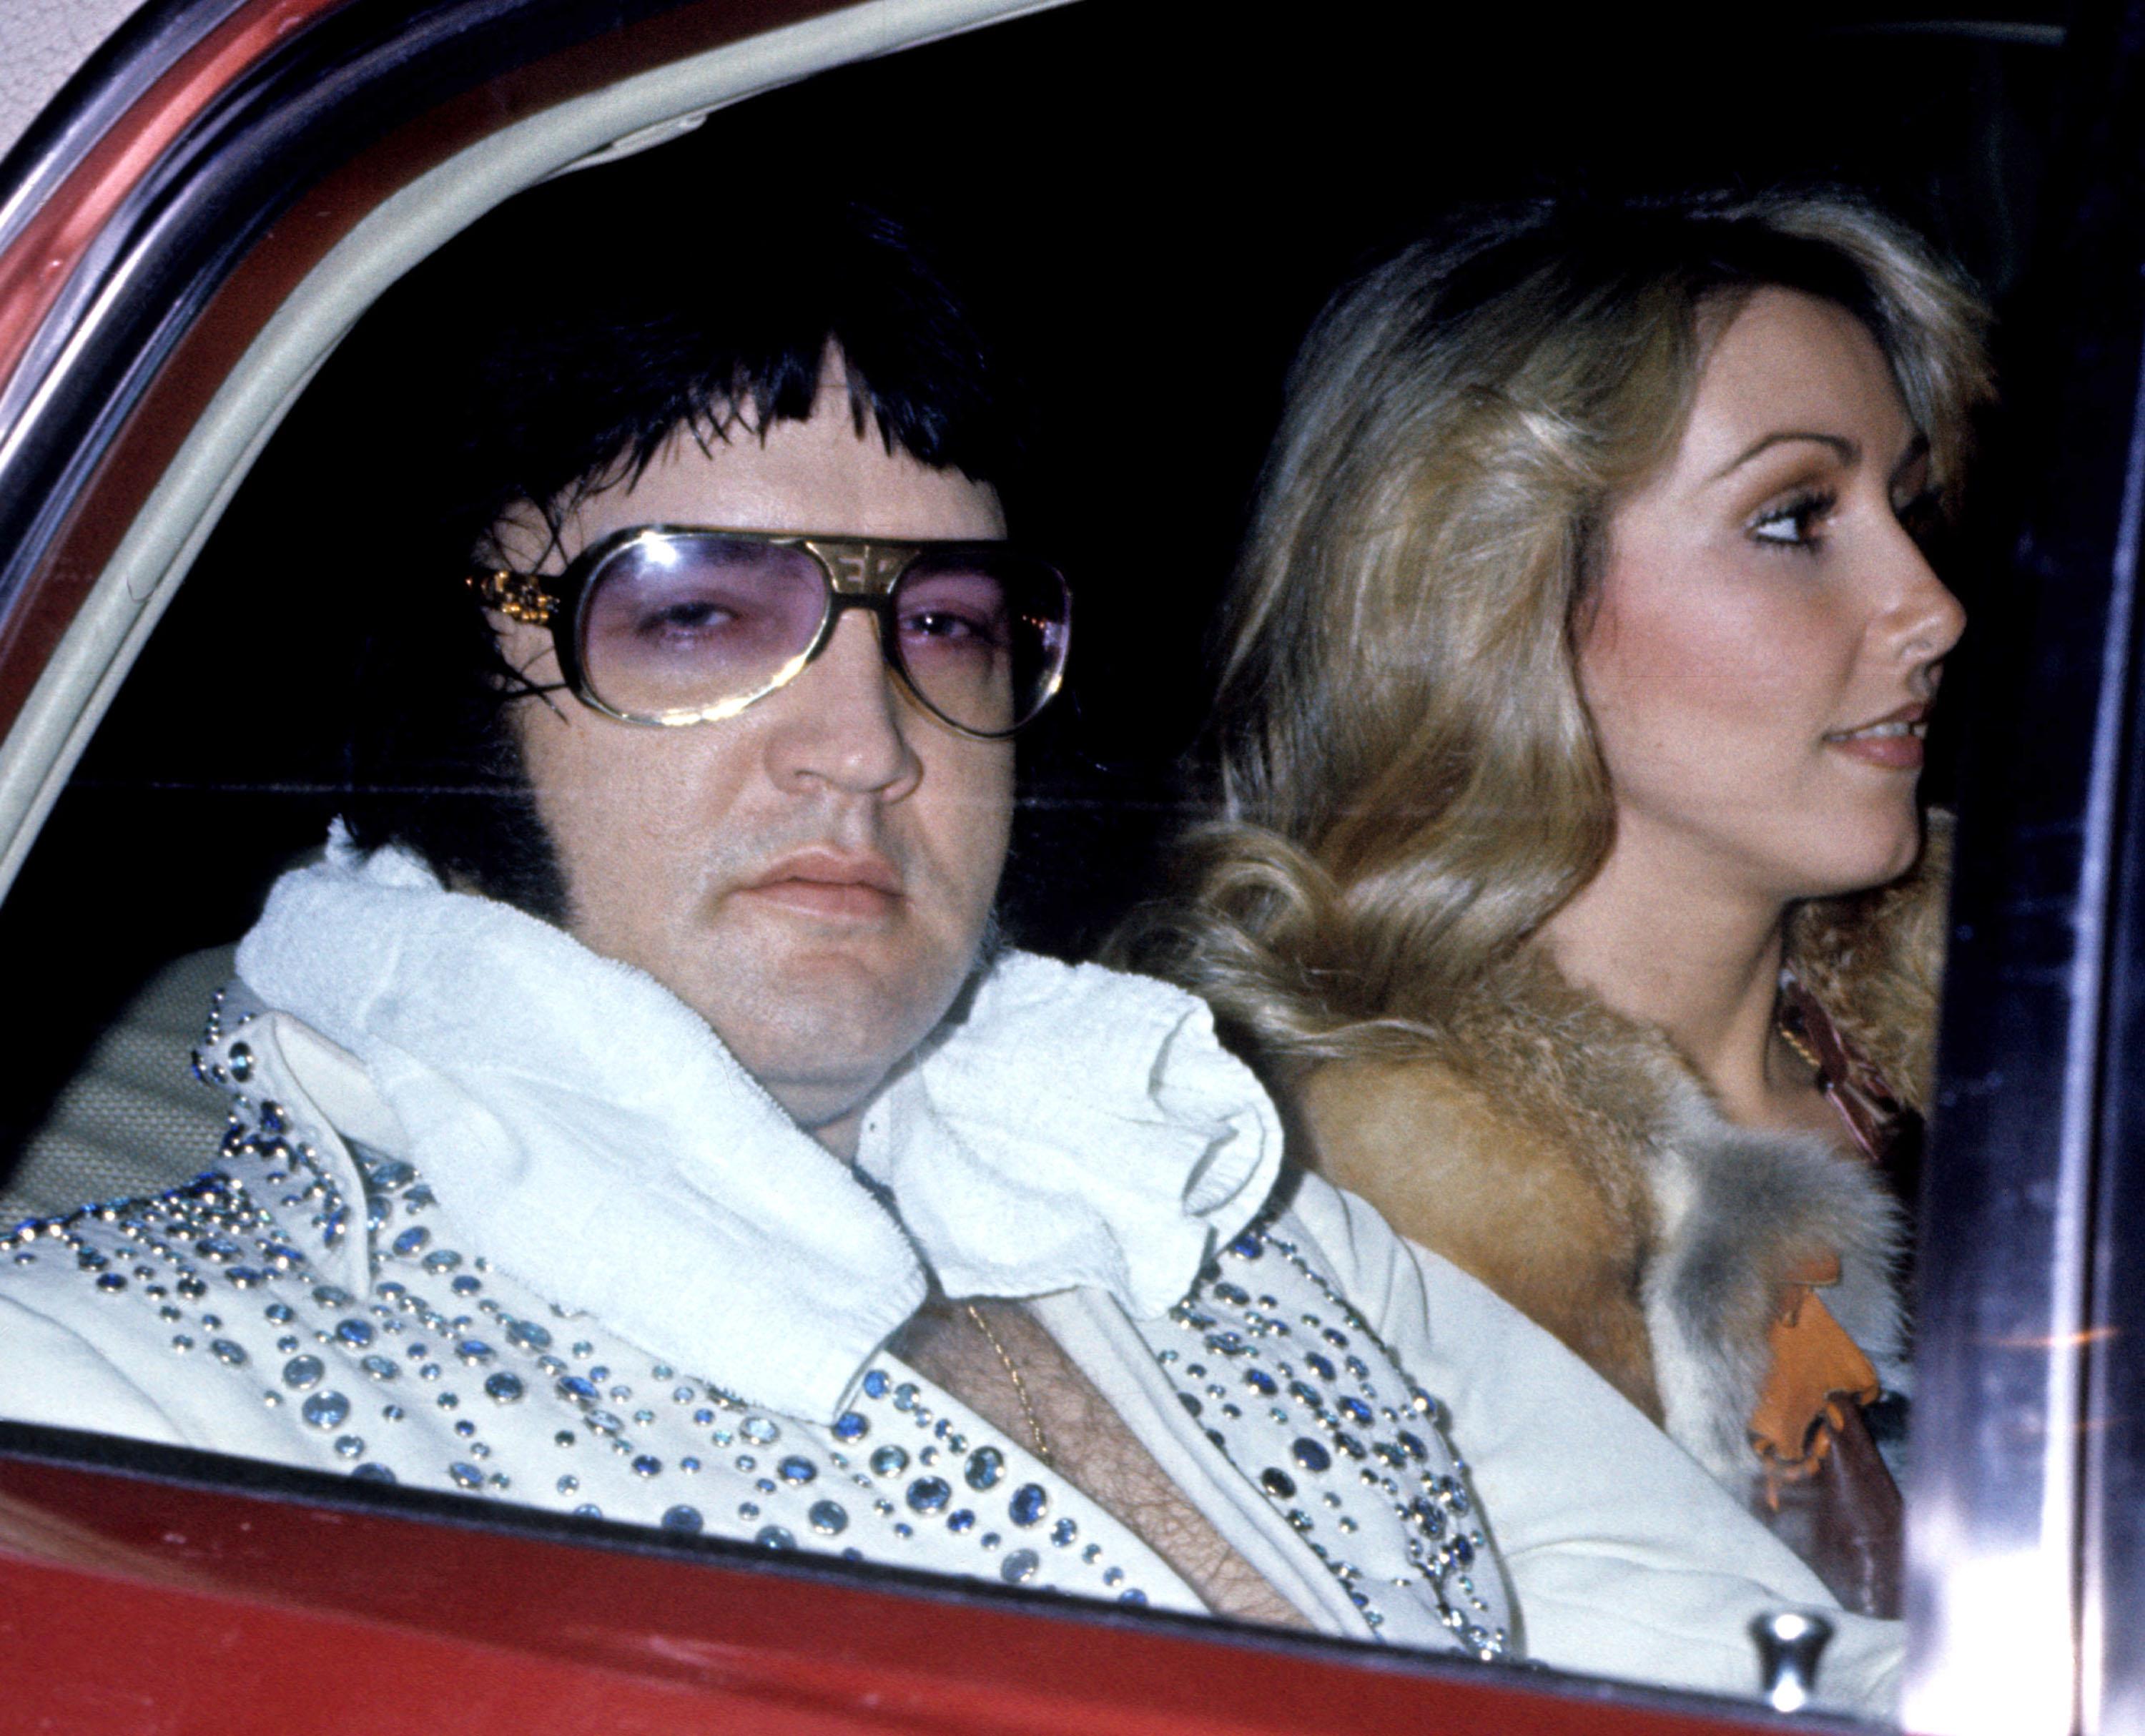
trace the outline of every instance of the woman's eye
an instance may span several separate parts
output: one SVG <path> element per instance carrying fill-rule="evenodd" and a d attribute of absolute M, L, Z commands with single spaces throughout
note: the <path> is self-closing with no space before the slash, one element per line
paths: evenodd
<path fill-rule="evenodd" d="M 1809 548 L 1815 545 L 1814 529 L 1832 510 L 1835 497 L 1824 494 L 1803 495 L 1762 512 L 1752 523 L 1749 532 L 1756 540 L 1784 547 Z"/>

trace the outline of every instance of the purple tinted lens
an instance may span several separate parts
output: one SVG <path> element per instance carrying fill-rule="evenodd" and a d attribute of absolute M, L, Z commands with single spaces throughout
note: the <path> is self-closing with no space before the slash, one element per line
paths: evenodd
<path fill-rule="evenodd" d="M 611 710 L 643 719 L 717 714 L 763 692 L 811 647 L 829 607 L 827 585 L 818 564 L 804 549 L 716 535 L 643 534 L 607 559 L 593 578 L 580 607 L 578 644 L 587 686 Z"/>
<path fill-rule="evenodd" d="M 1004 734 L 1030 720 L 1053 692 L 1064 661 L 1070 605 L 1062 576 L 1048 564 L 1002 549 L 928 550 L 908 568 L 893 592 L 893 650 L 903 670 L 920 696 L 943 716 L 965 728 L 986 734 Z"/>

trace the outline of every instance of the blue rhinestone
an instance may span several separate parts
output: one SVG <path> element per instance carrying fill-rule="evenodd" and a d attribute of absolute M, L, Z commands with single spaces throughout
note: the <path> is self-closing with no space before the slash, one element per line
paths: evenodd
<path fill-rule="evenodd" d="M 955 1511 L 948 1516 L 947 1525 L 948 1530 L 956 1534 L 964 1533 L 972 1529 L 976 1522 L 976 1515 L 970 1510 L 964 1509 Z"/>
<path fill-rule="evenodd" d="M 1296 1492 L 1296 1485 L 1292 1478 L 1278 1468 L 1268 1467 L 1261 1473 L 1261 1484 L 1268 1494 L 1283 1499 L 1292 1497 Z"/>
<path fill-rule="evenodd" d="M 321 1378 L 325 1371 L 321 1358 L 310 1355 L 301 1355 L 290 1359 L 283 1367 L 281 1377 L 285 1385 L 294 1389 L 303 1390 L 316 1385 Z"/>
<path fill-rule="evenodd" d="M 345 1435 L 337 1438 L 334 1444 L 334 1450 L 339 1456 L 348 1458 L 358 1458 L 364 1450 L 364 1442 L 361 1437 L 355 1435 Z"/>
<path fill-rule="evenodd" d="M 1120 1604 L 1130 1606 L 1142 1606 L 1147 1604 L 1148 1599 L 1144 1591 L 1137 1588 L 1131 1588 L 1119 1594 L 1117 1600 Z"/>
<path fill-rule="evenodd" d="M 892 1401 L 894 1408 L 898 1410 L 907 1412 L 915 1409 L 919 1389 L 916 1383 L 903 1382 L 895 1387 Z"/>
<path fill-rule="evenodd" d="M 1263 1237 L 1256 1231 L 1247 1231 L 1239 1236 L 1228 1245 L 1228 1252 L 1242 1260 L 1252 1261 L 1261 1258 L 1263 1250 Z"/>
<path fill-rule="evenodd" d="M 857 1440 L 868 1434 L 869 1425 L 866 1418 L 852 1410 L 844 1413 L 833 1425 L 832 1431 L 837 1438 L 846 1442 Z"/>
<path fill-rule="evenodd" d="M 815 1531 L 826 1535 L 838 1535 L 846 1529 L 849 1521 L 845 1510 L 836 1500 L 823 1500 L 813 1505 L 808 1514 L 809 1521 Z"/>
<path fill-rule="evenodd" d="M 482 1340 L 470 1338 L 458 1342 L 455 1346 L 455 1354 L 465 1364 L 472 1365 L 490 1360 L 495 1354 L 493 1347 Z"/>
<path fill-rule="evenodd" d="M 951 1497 L 951 1486 L 943 1479 L 933 1476 L 918 1479 L 911 1484 L 907 1492 L 907 1503 L 912 1510 L 920 1513 L 933 1512 L 945 1506 Z"/>
<path fill-rule="evenodd" d="M 465 1462 L 455 1462 L 448 1467 L 449 1475 L 457 1485 L 465 1490 L 474 1490 L 482 1488 L 485 1475 L 476 1465 Z"/>
<path fill-rule="evenodd" d="M 1034 1549 L 1023 1549 L 1008 1554 L 1000 1564 L 1000 1574 L 1003 1580 L 1010 1584 L 1023 1584 L 1033 1578 L 1039 1564 L 1039 1557 Z"/>
<path fill-rule="evenodd" d="M 1463 1567 L 1472 1564 L 1476 1552 L 1471 1540 L 1466 1534 L 1455 1536 L 1451 1546 L 1454 1557 Z"/>
<path fill-rule="evenodd" d="M 748 1440 L 754 1444 L 763 1445 L 773 1444 L 779 1439 L 780 1429 L 771 1419 L 759 1415 L 749 1415 L 740 1426 L 739 1432 Z"/>
<path fill-rule="evenodd" d="M 382 1381 L 392 1380 L 399 1377 L 399 1367 L 391 1357 L 378 1353 L 364 1357 L 360 1365 L 374 1380 Z"/>
<path fill-rule="evenodd" d="M 411 1166 L 402 1161 L 391 1158 L 379 1161 L 370 1166 L 366 1178 L 374 1186 L 391 1190 L 400 1190 L 414 1179 L 416 1172 Z"/>
<path fill-rule="evenodd" d="M 468 1275 L 461 1275 L 453 1279 L 450 1288 L 459 1296 L 468 1296 L 476 1294 L 482 1287 L 480 1280 Z"/>
<path fill-rule="evenodd" d="M 1275 1395 L 1279 1390 L 1278 1382 L 1270 1375 L 1260 1369 L 1247 1367 L 1243 1375 L 1245 1384 L 1261 1395 L 1270 1397 Z"/>
<path fill-rule="evenodd" d="M 889 1378 L 883 1370 L 874 1370 L 867 1373 L 863 1382 L 863 1389 L 868 1396 L 876 1399 L 884 1396 L 889 1386 Z"/>
<path fill-rule="evenodd" d="M 995 1447 L 986 1445 L 978 1447 L 968 1456 L 964 1470 L 964 1478 L 968 1486 L 973 1490 L 984 1491 L 994 1487 L 1003 1476 L 1004 1463 L 1003 1454 Z"/>
<path fill-rule="evenodd" d="M 777 1467 L 778 1475 L 785 1481 L 795 1485 L 809 1484 L 817 1475 L 817 1468 L 810 1460 L 799 1455 L 790 1455 L 782 1460 Z"/>
<path fill-rule="evenodd" d="M 1333 1362 L 1322 1354 L 1315 1351 L 1306 1355 L 1305 1360 L 1308 1366 L 1326 1380 L 1331 1381 L 1338 1379 L 1337 1370 Z"/>
<path fill-rule="evenodd" d="M 126 1291 L 127 1285 L 126 1278 L 120 1274 L 107 1272 L 98 1276 L 95 1281 L 96 1288 L 107 1294 L 115 1294 Z"/>
<path fill-rule="evenodd" d="M 1013 1495 L 1008 1505 L 1009 1517 L 1017 1526 L 1028 1527 L 1038 1523 L 1047 1513 L 1048 1507 L 1048 1495 L 1041 1485 L 1032 1483 L 1022 1485 Z"/>
<path fill-rule="evenodd" d="M 662 1460 L 653 1455 L 643 1454 L 632 1458 L 630 1467 L 635 1475 L 646 1478 L 659 1475 L 662 1469 Z"/>
<path fill-rule="evenodd" d="M 1324 1402 L 1323 1395 L 1317 1389 L 1301 1380 L 1291 1381 L 1290 1392 L 1294 1397 L 1315 1411 L 1322 1410 Z"/>
<path fill-rule="evenodd" d="M 314 1427 L 324 1430 L 337 1427 L 347 1419 L 351 1407 L 348 1399 L 339 1392 L 326 1391 L 313 1394 L 306 1400 L 301 1408 L 301 1415 L 305 1421 Z"/>
<path fill-rule="evenodd" d="M 591 1382 L 579 1375 L 566 1375 L 560 1378 L 556 1383 L 556 1391 L 562 1397 L 585 1404 L 594 1403 L 600 1395 L 599 1390 Z"/>
<path fill-rule="evenodd" d="M 210 1346 L 212 1352 L 220 1362 L 231 1366 L 243 1366 L 249 1360 L 247 1352 L 235 1341 L 221 1337 L 212 1341 Z"/>
<path fill-rule="evenodd" d="M 754 1541 L 761 1547 L 774 1550 L 787 1550 L 795 1547 L 795 1541 L 792 1534 L 781 1526 L 770 1525 L 762 1528 L 755 1535 Z"/>
<path fill-rule="evenodd" d="M 230 1268 L 226 1274 L 227 1280 L 236 1287 L 241 1290 L 253 1288 L 266 1281 L 267 1276 L 261 1269 L 244 1266 L 236 1266 Z"/>
<path fill-rule="evenodd" d="M 441 1248 L 428 1254 L 421 1263 L 427 1272 L 436 1276 L 454 1271 L 461 1265 L 462 1257 L 458 1251 Z"/>
<path fill-rule="evenodd" d="M 524 1349 L 541 1350 L 548 1349 L 553 1341 L 547 1329 L 535 1322 L 524 1320 L 515 1320 L 506 1326 L 506 1336 L 510 1343 Z"/>
<path fill-rule="evenodd" d="M 887 1477 L 897 1475 L 906 1469 L 908 1460 L 907 1451 L 898 1445 L 888 1445 L 875 1450 L 868 1461 L 873 1475 Z"/>
<path fill-rule="evenodd" d="M 1374 1414 L 1367 1404 L 1357 1398 L 1349 1396 L 1339 1399 L 1336 1402 L 1340 1410 L 1360 1425 L 1369 1426 L 1374 1420 Z"/>
<path fill-rule="evenodd" d="M 489 1376 L 484 1383 L 484 1392 L 496 1402 L 505 1404 L 517 1401 L 524 1396 L 525 1386 L 520 1377 L 511 1372 L 501 1370 Z"/>
<path fill-rule="evenodd" d="M 659 1525 L 665 1530 L 689 1534 L 699 1533 L 703 1528 L 704 1522 L 701 1514 L 694 1507 L 685 1505 L 670 1506 L 662 1515 Z"/>
<path fill-rule="evenodd" d="M 397 1480 L 394 1474 L 388 1467 L 375 1462 L 367 1462 L 356 1465 L 350 1475 L 353 1480 L 391 1484 Z"/>
<path fill-rule="evenodd" d="M 1196 1418 L 1201 1415 L 1203 1407 L 1200 1400 L 1193 1394 L 1180 1391 L 1177 1395 L 1182 1405 L 1190 1415 Z"/>
<path fill-rule="evenodd" d="M 430 1231 L 425 1226 L 418 1226 L 406 1229 L 395 1238 L 391 1245 L 392 1252 L 400 1256 L 415 1256 L 430 1241 Z"/>
<path fill-rule="evenodd" d="M 1314 1473 L 1323 1472 L 1330 1467 L 1331 1461 L 1331 1455 L 1326 1448 L 1317 1441 L 1307 1437 L 1300 1437 L 1291 1444 L 1291 1454 L 1299 1467 Z"/>
<path fill-rule="evenodd" d="M 349 1292 L 335 1285 L 323 1285 L 316 1287 L 312 1293 L 312 1299 L 316 1305 L 324 1308 L 335 1309 L 349 1306 L 352 1299 Z"/>
<path fill-rule="evenodd" d="M 1398 1431 L 1396 1438 L 1411 1457 L 1418 1460 L 1427 1460 L 1427 1448 L 1421 1438 L 1411 1431 L 1404 1430 Z"/>
<path fill-rule="evenodd" d="M 1072 1518 L 1060 1518 L 1050 1533 L 1052 1544 L 1060 1547 L 1070 1546 L 1077 1538 L 1077 1525 Z"/>
<path fill-rule="evenodd" d="M 278 1134 L 289 1131 L 289 1122 L 280 1105 L 271 1101 L 264 1101 L 261 1107 L 260 1119 L 262 1130 L 272 1134 Z"/>
<path fill-rule="evenodd" d="M 344 1345 L 356 1348 L 362 1348 L 370 1345 L 376 1335 L 372 1324 L 366 1319 L 353 1317 L 340 1321 L 335 1331 L 335 1337 Z"/>
<path fill-rule="evenodd" d="M 1322 1336 L 1326 1342 L 1335 1347 L 1344 1350 L 1347 1347 L 1349 1341 L 1344 1334 L 1334 1328 L 1327 1328 L 1323 1332 Z"/>

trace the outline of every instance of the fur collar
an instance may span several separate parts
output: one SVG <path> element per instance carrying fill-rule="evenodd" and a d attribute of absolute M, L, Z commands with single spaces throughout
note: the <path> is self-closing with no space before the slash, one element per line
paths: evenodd
<path fill-rule="evenodd" d="M 1806 1258 L 1836 1251 L 1843 1276 L 1825 1302 L 1894 1388 L 1904 1385 L 1905 1330 L 1897 1281 L 1904 1215 L 1878 1172 L 1819 1137 L 1743 1130 L 1726 1121 L 1695 1071 L 1658 1030 L 1623 1017 L 1565 981 L 1540 954 L 1528 951 L 1489 974 L 1406 1055 L 1323 1065 L 1301 1080 L 1296 1097 L 1314 1164 L 1333 1180 L 1368 1197 L 1405 1234 L 1445 1254 L 1555 1332 L 1720 1477 L 1740 1480 L 1752 1470 L 1746 1425 L 1769 1367 L 1769 1330 L 1782 1287 Z M 1901 1102 L 1918 1109 L 1926 1100 L 1941 948 L 1948 832 L 1937 821 L 1924 867 L 1893 888 L 1798 911 L 1790 928 L 1790 960 L 1844 1036 L 1879 1067 Z"/>

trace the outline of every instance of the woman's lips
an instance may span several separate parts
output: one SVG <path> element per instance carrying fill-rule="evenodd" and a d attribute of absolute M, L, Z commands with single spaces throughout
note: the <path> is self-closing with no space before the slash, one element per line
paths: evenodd
<path fill-rule="evenodd" d="M 1826 734 L 1825 745 L 1865 763 L 1889 769 L 1919 770 L 1924 764 L 1928 709 L 1925 704 L 1908 706 L 1863 726 Z"/>
<path fill-rule="evenodd" d="M 757 900 L 816 917 L 849 919 L 877 919 L 888 913 L 903 897 L 898 877 L 884 858 L 850 857 L 816 851 L 784 858 L 739 889 Z"/>

